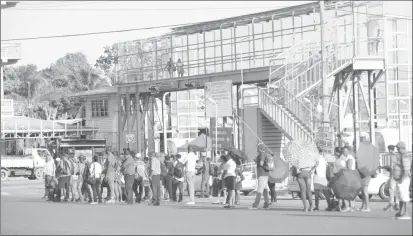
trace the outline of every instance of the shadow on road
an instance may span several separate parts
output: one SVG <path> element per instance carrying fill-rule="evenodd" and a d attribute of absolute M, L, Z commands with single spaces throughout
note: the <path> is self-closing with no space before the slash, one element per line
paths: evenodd
<path fill-rule="evenodd" d="M 356 218 L 373 219 L 383 219 L 388 220 L 388 218 L 378 217 L 367 216 L 355 215 L 329 215 L 331 214 L 325 215 L 310 213 L 304 213 L 302 214 L 285 214 L 283 215 L 292 216 L 297 216 L 318 217 L 335 218 Z"/>

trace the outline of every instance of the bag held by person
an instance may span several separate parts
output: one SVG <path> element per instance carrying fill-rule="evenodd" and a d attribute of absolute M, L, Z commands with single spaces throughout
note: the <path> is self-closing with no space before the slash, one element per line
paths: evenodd
<path fill-rule="evenodd" d="M 178 178 L 182 178 L 183 176 L 183 164 L 181 163 L 177 163 L 174 169 L 174 176 Z"/>

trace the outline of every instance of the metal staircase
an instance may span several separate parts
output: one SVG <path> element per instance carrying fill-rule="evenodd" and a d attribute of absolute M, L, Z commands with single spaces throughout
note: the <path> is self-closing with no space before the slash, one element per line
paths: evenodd
<path fill-rule="evenodd" d="M 276 56 L 270 65 L 269 74 L 269 82 L 267 90 L 260 89 L 259 94 L 259 106 L 263 114 L 278 128 L 282 130 L 289 139 L 296 139 L 315 140 L 316 129 L 314 124 L 318 123 L 318 117 L 310 106 L 303 101 L 304 95 L 317 88 L 321 85 L 322 79 L 321 42 L 301 42 L 301 44 L 295 45 Z M 339 43 L 336 41 L 326 41 L 325 46 L 326 55 L 325 60 L 327 68 L 327 79 L 335 75 L 352 64 L 353 60 L 353 42 Z M 280 78 L 274 78 L 279 70 L 284 70 L 284 75 Z M 283 64 L 279 66 L 281 60 Z M 313 33 L 320 33 L 316 31 Z"/>

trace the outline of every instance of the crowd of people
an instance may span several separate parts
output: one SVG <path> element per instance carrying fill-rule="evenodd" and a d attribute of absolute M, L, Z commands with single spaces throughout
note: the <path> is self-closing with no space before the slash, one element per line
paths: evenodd
<path fill-rule="evenodd" d="M 229 208 L 239 204 L 239 192 L 241 188 L 242 174 L 241 160 L 232 154 L 220 156 L 220 165 L 214 165 L 209 158 L 204 158 L 201 169 L 196 168 L 198 157 L 189 145 L 187 153 L 183 158 L 180 154 L 168 156 L 163 153 L 153 153 L 148 157 L 143 158 L 141 154 L 126 149 L 121 155 L 106 148 L 103 164 L 99 162 L 100 158 L 95 155 L 90 163 L 85 156 L 71 157 L 66 153 L 62 153 L 58 158 L 54 159 L 50 156 L 46 156 L 46 162 L 44 170 L 45 182 L 45 193 L 44 197 L 47 201 L 62 202 L 75 202 L 95 204 L 112 204 L 116 203 L 131 204 L 147 201 L 149 205 L 159 206 L 162 200 L 167 201 L 182 202 L 184 189 L 188 190 L 189 200 L 186 204 L 191 205 L 195 204 L 195 173 L 200 170 L 202 176 L 201 193 L 201 198 L 210 198 L 213 194 L 218 196 L 216 204 L 224 204 Z M 104 188 L 107 188 L 105 200 L 103 197 Z M 221 195 L 224 195 L 224 201 L 220 201 Z"/>
<path fill-rule="evenodd" d="M 209 198 L 213 195 L 218 199 L 212 204 L 223 204 L 225 208 L 233 208 L 240 203 L 240 192 L 244 178 L 242 161 L 238 156 L 231 154 L 221 156 L 217 164 L 212 163 L 210 158 L 205 158 L 201 168 L 197 167 L 198 157 L 188 145 L 188 152 L 183 158 L 180 154 L 168 156 L 163 153 L 153 153 L 143 159 L 142 154 L 127 150 L 122 155 L 106 149 L 104 163 L 99 163 L 99 158 L 95 155 L 91 163 L 87 162 L 85 156 L 81 155 L 77 159 L 64 154 L 54 160 L 47 155 L 44 171 L 45 177 L 45 197 L 49 201 L 65 201 L 88 202 L 92 204 L 111 204 L 116 203 L 133 204 L 145 201 L 154 206 L 159 206 L 162 200 L 167 201 L 182 202 L 184 190 L 188 190 L 189 200 L 186 204 L 191 205 L 195 204 L 195 176 L 200 170 L 201 180 L 201 198 Z M 321 195 L 324 195 L 327 203 L 327 211 L 338 211 L 343 212 L 354 211 L 355 207 L 354 201 L 336 198 L 328 182 L 343 169 L 356 170 L 357 158 L 351 151 L 349 146 L 335 148 L 336 161 L 333 165 L 329 165 L 321 150 L 315 165 L 292 167 L 291 174 L 298 182 L 300 190 L 300 197 L 303 203 L 304 211 L 318 211 Z M 389 183 L 390 203 L 384 210 L 397 210 L 396 219 L 411 219 L 406 209 L 410 199 L 411 171 L 412 165 L 411 156 L 406 153 L 406 146 L 402 141 L 395 146 L 388 146 L 391 157 L 391 166 L 385 167 L 391 174 Z M 255 159 L 257 171 L 257 184 L 256 197 L 250 209 L 258 209 L 262 196 L 264 200 L 263 209 L 268 209 L 270 205 L 277 202 L 275 183 L 270 181 L 269 174 L 272 164 L 270 155 L 265 148 L 258 146 L 259 156 Z M 362 176 L 361 182 L 362 205 L 359 211 L 366 212 L 370 211 L 369 205 L 368 188 L 372 176 Z M 313 204 L 312 179 L 314 184 L 315 204 Z M 103 188 L 107 188 L 106 199 L 102 198 Z M 362 135 L 361 142 L 368 142 L 366 135 Z"/>
<path fill-rule="evenodd" d="M 355 207 L 354 201 L 342 199 L 338 199 L 334 196 L 333 192 L 329 186 L 329 181 L 342 170 L 346 169 L 351 170 L 356 170 L 356 164 L 357 156 L 352 156 L 350 147 L 349 146 L 335 148 L 335 154 L 336 160 L 332 166 L 328 164 L 321 151 L 318 159 L 316 165 L 302 168 L 295 175 L 298 180 L 301 198 L 304 206 L 304 211 L 312 211 L 319 210 L 319 202 L 321 193 L 324 195 L 327 203 L 327 211 L 332 211 L 349 212 L 354 211 Z M 400 141 L 396 146 L 390 145 L 389 150 L 391 157 L 391 165 L 383 167 L 389 171 L 390 175 L 389 185 L 390 203 L 384 210 L 394 210 L 398 211 L 394 218 L 401 219 L 410 219 L 407 209 L 407 204 L 411 201 L 410 197 L 412 161 L 411 157 L 406 150 L 406 144 Z M 361 176 L 361 195 L 362 205 L 359 210 L 363 212 L 370 212 L 368 188 L 371 178 L 375 178 L 375 175 L 371 176 Z M 311 188 L 311 176 L 314 175 L 315 206 L 313 207 Z M 368 142 L 368 135 L 361 135 L 361 142 Z M 396 205 L 397 198 L 400 204 Z"/>

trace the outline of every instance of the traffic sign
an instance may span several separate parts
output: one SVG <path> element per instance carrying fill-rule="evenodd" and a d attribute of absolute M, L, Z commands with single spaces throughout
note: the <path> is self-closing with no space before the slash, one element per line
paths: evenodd
<path fill-rule="evenodd" d="M 126 134 L 126 143 L 135 143 L 135 135 L 133 134 Z"/>

